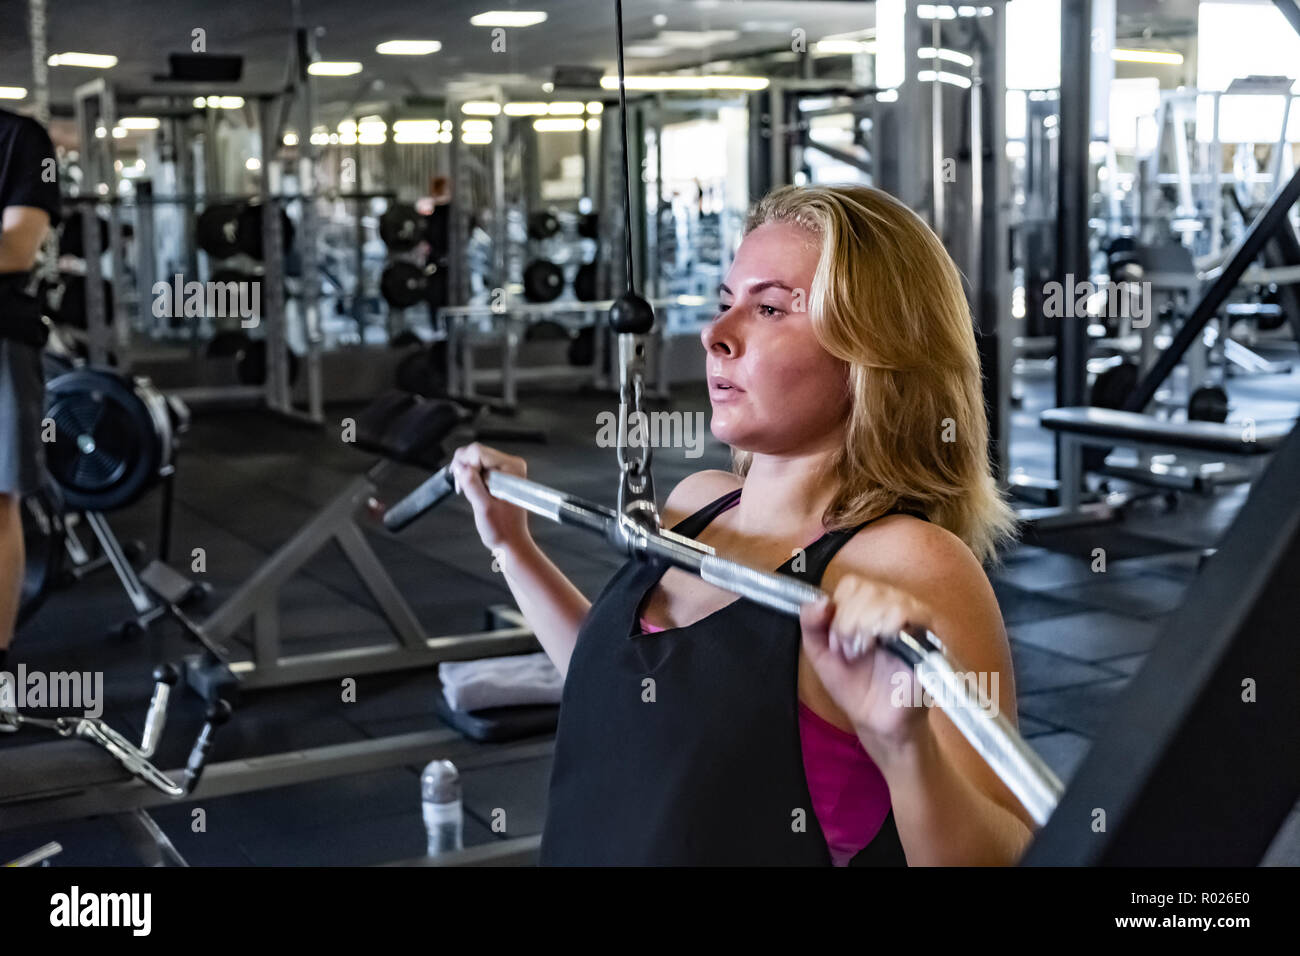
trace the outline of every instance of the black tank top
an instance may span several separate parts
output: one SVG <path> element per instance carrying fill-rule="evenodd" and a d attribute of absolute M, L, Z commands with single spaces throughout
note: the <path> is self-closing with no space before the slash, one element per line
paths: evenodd
<path fill-rule="evenodd" d="M 540 859 L 542 865 L 832 865 L 827 844 L 816 817 L 804 770 L 798 720 L 797 680 L 801 635 L 799 623 L 741 598 L 689 626 L 641 635 L 638 609 L 668 567 L 662 562 L 633 559 L 623 566 L 603 589 L 579 631 L 564 684 Z M 777 571 L 817 585 L 834 554 L 863 526 L 826 533 L 804 552 L 803 570 L 793 570 L 794 557 Z M 850 860 L 852 866 L 907 865 L 891 810 L 872 842 Z M 741 495 L 737 489 L 676 525 L 675 532 L 694 537 Z"/>

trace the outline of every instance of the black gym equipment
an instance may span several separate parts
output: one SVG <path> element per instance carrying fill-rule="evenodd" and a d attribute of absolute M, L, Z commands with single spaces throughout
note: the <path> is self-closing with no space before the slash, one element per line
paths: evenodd
<path fill-rule="evenodd" d="M 89 214 L 82 206 L 66 212 L 59 238 L 59 255 L 84 259 L 84 227 L 83 216 Z M 102 216 L 97 216 L 99 231 L 99 247 L 101 252 L 109 248 L 109 222 Z"/>
<path fill-rule="evenodd" d="M 1194 390 L 1188 399 L 1187 416 L 1189 421 L 1226 422 L 1229 412 L 1229 399 L 1225 390 L 1220 385 L 1204 385 Z"/>
<path fill-rule="evenodd" d="M 266 204 L 261 202 L 249 202 L 239 212 L 236 233 L 236 240 L 240 251 L 256 260 L 263 259 L 263 215 Z M 295 226 L 283 208 L 278 207 L 281 221 L 282 250 L 287 254 L 292 248 L 295 236 Z"/>
<path fill-rule="evenodd" d="M 47 417 L 54 422 L 54 440 L 47 444 L 47 468 L 61 489 L 66 505 L 74 510 L 104 512 L 128 506 L 153 487 L 170 466 L 174 448 L 172 420 L 166 399 L 144 379 L 130 379 L 108 368 L 80 368 L 57 377 L 46 385 Z"/>
<path fill-rule="evenodd" d="M 591 239 L 597 239 L 599 235 L 599 221 L 598 214 L 594 212 L 590 212 L 579 216 L 577 227 L 577 232 L 581 237 Z"/>
<path fill-rule="evenodd" d="M 1022 861 L 1023 865 L 1073 866 L 1253 866 L 1259 863 L 1300 794 L 1300 699 L 1293 676 L 1300 672 L 1300 644 L 1295 639 L 1295 622 L 1300 611 L 1295 582 L 1300 575 L 1300 515 L 1293 478 L 1300 470 L 1300 431 L 1292 431 L 1255 485 L 1219 547 L 1188 588 L 1186 601 L 1171 614 L 1147 660 L 1111 709 L 1109 719 L 1076 772 L 1050 821 L 1040 830 Z"/>
<path fill-rule="evenodd" d="M 560 221 L 553 211 L 542 210 L 530 214 L 527 221 L 527 234 L 530 239 L 537 240 L 543 240 L 551 238 L 559 234 L 561 230 Z"/>
<path fill-rule="evenodd" d="M 441 398 L 447 396 L 447 344 L 445 340 L 436 340 L 428 346 L 415 349 L 401 359 L 395 373 L 395 384 L 397 389 L 402 392 L 427 398 Z"/>
<path fill-rule="evenodd" d="M 381 295 L 392 308 L 400 309 L 414 306 L 424 299 L 426 290 L 427 278 L 425 270 L 410 261 L 399 260 L 390 263 L 384 268 L 380 282 Z"/>
<path fill-rule="evenodd" d="M 523 277 L 524 295 L 529 302 L 544 303 L 553 301 L 562 294 L 564 286 L 564 275 L 562 269 L 554 263 L 543 259 L 538 259 L 530 263 L 524 270 Z"/>
<path fill-rule="evenodd" d="M 580 328 L 570 342 L 567 354 L 567 359 L 570 364 L 576 367 L 583 367 L 590 366 L 595 360 L 595 344 L 596 329 L 594 325 L 588 325 Z"/>
<path fill-rule="evenodd" d="M 1263 212 L 1251 222 L 1231 257 L 1222 267 L 1217 277 L 1179 328 L 1170 344 L 1159 354 L 1154 363 L 1130 393 L 1123 407 L 1127 411 L 1142 412 L 1151 401 L 1160 386 L 1182 359 L 1188 348 L 1199 339 L 1209 321 L 1218 315 L 1223 304 L 1238 285 L 1247 268 L 1259 257 L 1269 243 L 1290 233 L 1290 241 L 1296 241 L 1288 216 L 1291 208 L 1300 196 L 1300 169 L 1296 169 L 1289 181 L 1274 194 Z M 1300 323 L 1300 315 L 1293 320 Z"/>
<path fill-rule="evenodd" d="M 263 338 L 250 341 L 237 355 L 236 373 L 241 385 L 261 385 L 265 383 L 267 372 L 267 341 Z M 286 344 L 285 349 L 287 360 L 290 386 L 297 383 L 301 363 L 297 354 Z"/>
<path fill-rule="evenodd" d="M 588 262 L 579 267 L 572 282 L 575 295 L 580 301 L 587 302 L 597 301 L 598 297 L 598 268 L 595 262 Z"/>
<path fill-rule="evenodd" d="M 393 203 L 382 214 L 379 221 L 379 231 L 381 239 L 389 250 L 396 252 L 404 252 L 415 248 L 425 236 L 426 230 L 425 218 L 418 213 L 414 207 L 408 205 Z"/>
<path fill-rule="evenodd" d="M 236 204 L 228 203 L 217 203 L 208 206 L 199 214 L 196 224 L 196 241 L 199 247 L 211 256 L 221 259 L 232 257 L 240 252 L 238 239 L 240 211 Z"/>
<path fill-rule="evenodd" d="M 82 330 L 87 330 L 86 276 L 78 273 L 60 272 L 59 285 L 46 287 L 45 300 L 47 312 L 58 324 Z M 112 282 L 101 278 L 105 308 L 105 317 L 107 324 L 111 325 L 114 317 L 114 303 Z"/>

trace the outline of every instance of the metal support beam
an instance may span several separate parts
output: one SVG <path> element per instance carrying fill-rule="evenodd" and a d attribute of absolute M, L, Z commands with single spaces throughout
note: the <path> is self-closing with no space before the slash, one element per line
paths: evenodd
<path fill-rule="evenodd" d="M 1088 226 L 1091 69 L 1092 0 L 1061 0 L 1061 82 L 1060 95 L 1057 186 L 1058 211 L 1056 239 L 1057 253 L 1055 276 L 1066 288 L 1088 280 L 1091 275 Z M 1087 405 L 1086 386 L 1087 339 L 1085 317 L 1063 317 L 1056 321 L 1056 407 Z M 1056 445 L 1056 475 L 1059 487 L 1082 482 L 1082 461 L 1058 438 Z"/>

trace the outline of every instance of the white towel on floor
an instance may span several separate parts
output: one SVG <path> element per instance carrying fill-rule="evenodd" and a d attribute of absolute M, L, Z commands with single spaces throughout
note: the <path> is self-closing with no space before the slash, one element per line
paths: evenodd
<path fill-rule="evenodd" d="M 559 703 L 564 680 L 544 652 L 530 654 L 499 657 L 468 661 L 443 662 L 439 664 L 439 675 L 447 703 L 453 710 L 472 711 L 493 707 Z"/>

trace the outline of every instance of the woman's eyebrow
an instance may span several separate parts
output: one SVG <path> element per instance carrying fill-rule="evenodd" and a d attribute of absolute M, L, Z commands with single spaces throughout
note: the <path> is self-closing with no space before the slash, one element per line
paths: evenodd
<path fill-rule="evenodd" d="M 749 293 L 754 294 L 764 291 L 769 288 L 777 288 L 792 293 L 796 290 L 781 281 L 773 279 L 756 282 L 749 287 Z M 718 288 L 719 294 L 733 294 L 731 289 L 723 282 Z"/>

